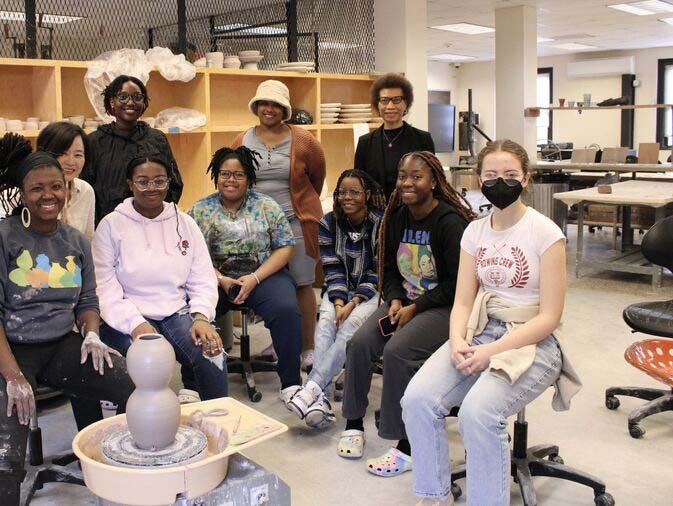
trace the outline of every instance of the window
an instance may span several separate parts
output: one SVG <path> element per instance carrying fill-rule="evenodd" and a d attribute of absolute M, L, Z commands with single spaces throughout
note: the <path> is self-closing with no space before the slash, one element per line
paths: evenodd
<path fill-rule="evenodd" d="M 662 104 L 669 104 L 673 103 L 673 59 L 659 59 L 658 64 L 657 91 L 657 103 Z M 673 120 L 672 116 L 673 112 L 671 109 L 657 109 L 657 125 L 656 130 L 657 140 L 660 144 L 661 149 L 670 149 L 673 145 Z"/>
<path fill-rule="evenodd" d="M 549 107 L 553 102 L 553 68 L 550 67 L 546 68 L 539 68 L 537 76 L 537 107 Z M 541 110 L 540 115 L 536 121 L 537 130 L 536 139 L 537 144 L 545 144 L 553 139 L 552 132 L 552 128 L 553 118 L 552 111 L 548 110 Z"/>

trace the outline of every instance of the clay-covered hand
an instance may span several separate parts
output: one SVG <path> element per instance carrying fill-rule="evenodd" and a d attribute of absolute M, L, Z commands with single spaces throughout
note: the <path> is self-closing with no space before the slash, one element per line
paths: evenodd
<path fill-rule="evenodd" d="M 6 415 L 11 418 L 14 405 L 16 407 L 17 415 L 20 423 L 24 425 L 28 424 L 35 405 L 34 395 L 30 385 L 22 374 L 14 379 L 6 380 L 7 406 L 7 410 Z"/>
<path fill-rule="evenodd" d="M 91 355 L 94 370 L 98 371 L 100 375 L 104 374 L 105 363 L 107 362 L 109 368 L 113 368 L 113 363 L 111 357 L 113 355 L 121 357 L 121 354 L 101 341 L 99 336 L 94 331 L 88 331 L 81 345 L 81 364 L 85 363 L 89 355 Z"/>
<path fill-rule="evenodd" d="M 203 353 L 209 356 L 215 356 L 220 354 L 223 349 L 222 341 L 216 329 L 209 323 L 201 319 L 197 319 L 193 321 L 190 331 L 190 335 L 196 346 L 201 345 Z"/>
<path fill-rule="evenodd" d="M 241 283 L 241 288 L 238 295 L 234 301 L 235 304 L 243 304 L 250 294 L 258 285 L 257 280 L 253 274 L 249 274 L 239 277 L 238 279 Z"/>

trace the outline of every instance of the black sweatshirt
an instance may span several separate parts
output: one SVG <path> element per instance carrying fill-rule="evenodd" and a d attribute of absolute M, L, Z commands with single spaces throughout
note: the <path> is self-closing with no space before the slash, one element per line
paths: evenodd
<path fill-rule="evenodd" d="M 464 231 L 468 223 L 452 205 L 440 200 L 438 205 L 422 220 L 415 220 L 406 206 L 402 206 L 393 212 L 388 221 L 386 228 L 386 236 L 384 258 L 383 295 L 388 304 L 394 299 L 400 299 L 405 303 L 414 302 L 419 313 L 437 306 L 452 306 L 454 298 L 460 254 L 460 242 Z M 436 275 L 437 285 L 426 290 L 420 289 L 422 293 L 412 300 L 404 284 L 405 280 L 398 267 L 398 253 L 403 250 L 410 251 L 413 258 L 411 262 L 422 271 L 421 249 L 427 254 L 427 250 L 431 249 Z"/>
<path fill-rule="evenodd" d="M 150 127 L 144 121 L 138 121 L 136 129 L 129 133 L 121 131 L 113 123 L 100 126 L 97 130 L 88 136 L 90 150 L 84 171 L 80 177 L 92 185 L 96 199 L 96 225 L 105 216 L 114 210 L 128 195 L 129 191 L 126 179 L 126 169 L 129 162 L 137 156 L 159 155 L 167 160 L 170 166 L 168 175 L 171 179 L 166 201 L 178 203 L 182 192 L 183 185 L 178 166 L 166 137 L 161 131 Z"/>

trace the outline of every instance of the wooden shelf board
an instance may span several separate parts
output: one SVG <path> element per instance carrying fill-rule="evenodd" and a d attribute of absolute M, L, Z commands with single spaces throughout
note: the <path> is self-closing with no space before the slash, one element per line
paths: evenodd
<path fill-rule="evenodd" d="M 579 111 L 588 110 L 625 110 L 634 109 L 657 108 L 672 108 L 673 104 L 638 104 L 634 105 L 612 106 L 586 106 L 562 107 L 557 106 L 543 107 L 535 107 L 525 108 L 528 110 L 532 110 L 536 109 L 543 110 L 575 110 Z"/>
<path fill-rule="evenodd" d="M 320 130 L 335 130 L 348 129 L 352 129 L 354 124 L 335 123 L 331 124 L 320 124 Z M 368 123 L 370 129 L 374 129 L 379 127 L 383 123 L 378 122 L 374 123 Z"/>

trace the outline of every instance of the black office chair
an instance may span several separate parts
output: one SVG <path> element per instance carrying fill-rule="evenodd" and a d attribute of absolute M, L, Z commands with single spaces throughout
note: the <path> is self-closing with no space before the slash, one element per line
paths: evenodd
<path fill-rule="evenodd" d="M 620 402 L 616 395 L 623 395 L 650 401 L 629 413 L 628 422 L 628 428 L 630 435 L 634 438 L 641 438 L 646 432 L 640 427 L 639 422 L 650 415 L 661 412 L 673 410 L 673 391 L 669 389 L 660 389 L 640 387 L 611 387 L 605 391 L 605 404 L 608 409 L 613 410 L 619 408 Z M 673 300 L 662 301 L 644 302 L 633 304 L 623 310 L 623 320 L 636 332 L 667 338 L 673 338 Z M 673 216 L 664 219 L 654 224 L 642 239 L 641 250 L 644 257 L 653 264 L 673 270 Z"/>
<path fill-rule="evenodd" d="M 37 407 L 31 417 L 28 445 L 29 462 L 32 467 L 28 469 L 21 485 L 22 506 L 29 505 L 36 491 L 42 489 L 46 483 L 67 483 L 85 486 L 81 469 L 69 469 L 64 467 L 78 459 L 72 452 L 51 459 L 49 463 L 44 466 L 41 431 L 38 421 Z M 39 384 L 35 392 L 36 404 L 45 400 L 59 396 L 63 393 L 56 389 Z"/>
<path fill-rule="evenodd" d="M 532 478 L 536 476 L 544 476 L 562 479 L 584 485 L 594 489 L 594 505 L 599 506 L 614 506 L 615 502 L 611 494 L 607 493 L 605 483 L 601 480 L 589 474 L 565 465 L 563 460 L 559 455 L 559 446 L 547 444 L 539 445 L 528 448 L 527 435 L 527 422 L 525 418 L 525 407 L 518 414 L 517 419 L 514 424 L 513 448 L 511 454 L 511 474 L 513 479 L 519 485 L 525 506 L 537 506 L 537 501 Z M 466 477 L 466 464 L 461 464 L 453 469 L 451 477 L 451 491 L 455 500 L 462 495 L 462 489 L 455 481 Z"/>
<path fill-rule="evenodd" d="M 240 357 L 235 357 L 229 356 L 227 359 L 227 365 L 228 373 L 233 373 L 240 374 L 247 385 L 247 392 L 249 397 L 252 402 L 259 402 L 262 398 L 262 393 L 257 390 L 254 377 L 254 372 L 273 372 L 277 370 L 276 362 L 260 356 L 256 357 L 251 357 L 250 350 L 250 337 L 248 333 L 248 321 L 251 311 L 245 304 L 241 305 L 237 305 L 225 301 L 225 305 L 228 310 L 235 310 L 240 312 L 241 316 Z"/>

